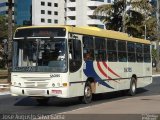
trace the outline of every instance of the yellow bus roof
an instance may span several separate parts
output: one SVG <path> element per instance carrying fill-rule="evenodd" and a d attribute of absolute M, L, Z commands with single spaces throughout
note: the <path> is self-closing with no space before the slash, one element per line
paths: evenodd
<path fill-rule="evenodd" d="M 148 44 L 150 44 L 150 41 L 148 40 L 137 38 L 130 36 L 128 34 L 120 32 L 109 30 L 102 29 L 95 27 L 88 27 L 90 26 L 84 27 L 75 27 L 67 25 L 56 25 L 52 26 L 33 26 L 21 27 L 17 29 L 22 29 L 37 28 L 55 28 L 53 27 L 67 28 L 65 29 L 69 32 L 80 34 L 86 35 L 90 35 L 102 37 L 110 38 L 118 40 L 124 40 L 134 42 Z"/>

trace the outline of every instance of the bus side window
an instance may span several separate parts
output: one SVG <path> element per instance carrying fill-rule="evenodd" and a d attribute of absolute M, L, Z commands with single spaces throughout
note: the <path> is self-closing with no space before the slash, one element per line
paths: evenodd
<path fill-rule="evenodd" d="M 127 62 L 127 54 L 126 45 L 126 41 L 118 41 L 118 58 L 119 62 Z"/>
<path fill-rule="evenodd" d="M 136 46 L 136 54 L 137 62 L 143 62 L 143 45 L 139 43 L 137 43 Z"/>
<path fill-rule="evenodd" d="M 147 63 L 151 62 L 151 58 L 150 45 L 144 45 L 144 62 L 149 62 Z"/>
<path fill-rule="evenodd" d="M 87 60 L 92 61 L 94 60 L 94 43 L 93 45 L 94 41 L 92 36 L 83 36 L 83 47 L 84 45 L 83 50 L 83 56 L 85 61 L 89 61 Z"/>
<path fill-rule="evenodd" d="M 127 46 L 128 56 L 128 62 L 135 62 L 136 60 L 135 47 L 135 43 L 131 42 L 127 42 Z"/>
<path fill-rule="evenodd" d="M 108 61 L 115 62 L 117 61 L 117 44 L 116 40 L 110 39 L 108 39 L 107 42 L 107 49 L 108 57 Z"/>
<path fill-rule="evenodd" d="M 107 58 L 106 55 L 107 57 L 106 50 L 106 43 L 104 38 L 95 37 L 95 53 L 96 61 L 106 61 L 107 59 Z"/>

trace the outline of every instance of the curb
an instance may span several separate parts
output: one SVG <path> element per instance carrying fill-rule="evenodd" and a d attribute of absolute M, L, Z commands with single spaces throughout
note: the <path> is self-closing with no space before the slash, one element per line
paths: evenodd
<path fill-rule="evenodd" d="M 9 88 L 9 84 L 5 83 L 7 84 L 0 84 L 0 88 Z"/>
<path fill-rule="evenodd" d="M 0 95 L 7 95 L 11 94 L 10 91 L 6 91 L 4 92 L 0 92 Z"/>
<path fill-rule="evenodd" d="M 157 75 L 152 75 L 152 77 L 159 77 L 160 75 L 160 74 L 155 74 Z"/>

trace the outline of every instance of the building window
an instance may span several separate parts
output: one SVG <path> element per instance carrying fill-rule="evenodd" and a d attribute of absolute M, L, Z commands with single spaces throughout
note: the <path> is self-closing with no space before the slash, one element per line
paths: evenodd
<path fill-rule="evenodd" d="M 58 7 L 58 3 L 54 3 L 54 7 Z"/>
<path fill-rule="evenodd" d="M 52 11 L 48 11 L 48 15 L 51 15 L 52 13 Z"/>
<path fill-rule="evenodd" d="M 111 0 L 108 0 L 108 3 L 111 3 Z"/>
<path fill-rule="evenodd" d="M 48 19 L 48 23 L 52 23 L 52 20 L 50 19 Z"/>
<path fill-rule="evenodd" d="M 54 20 L 54 23 L 58 23 L 58 20 Z"/>
<path fill-rule="evenodd" d="M 41 6 L 45 6 L 45 2 L 42 1 L 41 4 Z"/>
<path fill-rule="evenodd" d="M 48 6 L 52 6 L 52 3 L 50 2 L 48 2 Z"/>
<path fill-rule="evenodd" d="M 55 10 L 54 15 L 58 15 L 58 12 L 56 11 Z"/>
<path fill-rule="evenodd" d="M 45 14 L 45 10 L 41 10 L 41 14 Z"/>
<path fill-rule="evenodd" d="M 45 19 L 43 18 L 41 18 L 41 22 L 44 23 L 45 21 Z"/>

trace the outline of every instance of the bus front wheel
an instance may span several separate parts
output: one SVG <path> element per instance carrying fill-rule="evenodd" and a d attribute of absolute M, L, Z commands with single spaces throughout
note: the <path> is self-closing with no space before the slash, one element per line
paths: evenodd
<path fill-rule="evenodd" d="M 88 82 L 86 82 L 84 89 L 84 95 L 85 96 L 81 97 L 82 102 L 86 104 L 91 103 L 92 99 L 92 93 L 91 84 L 88 80 Z"/>

